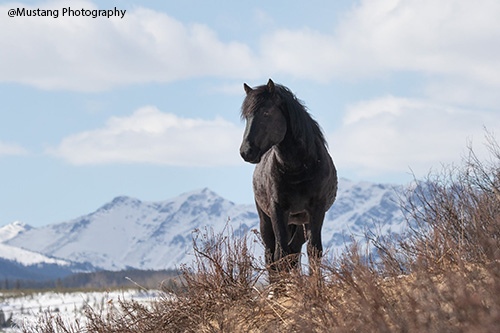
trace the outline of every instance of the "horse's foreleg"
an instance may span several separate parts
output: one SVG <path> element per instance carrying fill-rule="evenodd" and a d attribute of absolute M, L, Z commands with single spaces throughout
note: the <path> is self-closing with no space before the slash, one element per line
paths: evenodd
<path fill-rule="evenodd" d="M 261 236 L 265 246 L 265 260 L 266 264 L 270 269 L 274 259 L 275 247 L 275 237 L 270 217 L 263 212 L 258 205 L 256 205 L 260 221 L 260 230 Z"/>
<path fill-rule="evenodd" d="M 276 205 L 273 210 L 272 216 L 271 217 L 273 230 L 275 237 L 275 244 L 274 261 L 276 262 L 280 261 L 291 253 L 289 245 L 288 224 L 288 218 L 289 212 Z M 280 262 L 280 266 L 288 266 L 285 262 Z"/>
<path fill-rule="evenodd" d="M 322 246 L 321 231 L 325 213 L 321 210 L 316 210 L 312 215 L 309 225 L 308 232 L 308 238 L 307 251 L 309 259 L 310 272 L 313 273 L 317 269 L 319 269 L 319 266 L 322 255 L 323 250 Z"/>

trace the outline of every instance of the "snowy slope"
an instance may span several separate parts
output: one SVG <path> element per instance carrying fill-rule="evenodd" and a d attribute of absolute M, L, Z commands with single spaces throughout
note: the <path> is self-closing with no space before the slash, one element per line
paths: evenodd
<path fill-rule="evenodd" d="M 0 258 L 7 260 L 14 261 L 26 266 L 44 263 L 49 264 L 55 264 L 64 266 L 68 266 L 70 263 L 64 260 L 53 258 L 48 257 L 42 254 L 27 250 L 17 247 L 5 244 L 0 244 Z"/>
<path fill-rule="evenodd" d="M 153 299 L 154 300 L 163 295 L 160 291 L 146 291 L 139 289 L 131 289 L 129 290 L 116 290 L 104 292 L 91 291 L 87 292 L 76 291 L 74 292 L 56 292 L 52 291 L 31 293 L 26 294 L 22 293 L 0 293 L 0 308 L 3 312 L 5 319 L 11 319 L 18 327 L 12 328 L 0 328 L 0 332 L 23 332 L 19 327 L 24 323 L 33 323 L 33 328 L 38 321 L 39 316 L 43 316 L 49 312 L 56 313 L 62 317 L 65 322 L 74 322 L 78 320 L 82 323 L 87 322 L 85 311 L 89 305 L 92 309 L 101 310 L 105 313 L 110 309 L 117 310 L 116 306 L 119 300 L 135 301 L 147 307 Z M 52 320 L 56 316 L 50 316 Z"/>
<path fill-rule="evenodd" d="M 401 186 L 382 184 L 377 184 L 366 182 L 354 182 L 344 179 L 340 179 L 336 202 L 326 215 L 322 231 L 323 242 L 325 247 L 336 248 L 344 248 L 344 241 L 348 241 L 350 236 L 353 235 L 358 239 L 362 238 L 367 230 L 384 234 L 391 233 L 400 233 L 404 225 L 404 218 L 399 206 L 398 192 L 401 191 Z"/>
<path fill-rule="evenodd" d="M 170 200 L 157 202 L 145 202 L 127 197 L 117 197 L 91 214 L 69 221 L 40 228 L 23 231 L 4 243 L 47 255 L 77 262 L 89 262 L 97 267 L 113 270 L 129 268 L 150 269 L 160 269 L 173 268 L 192 259 L 189 255 L 192 248 L 192 232 L 196 229 L 202 229 L 206 226 L 211 227 L 217 232 L 222 230 L 230 217 L 229 225 L 234 229 L 258 229 L 258 217 L 253 205 L 237 205 L 219 196 L 208 188 L 183 194 Z M 348 236 L 353 233 L 360 236 L 366 228 L 376 227 L 384 232 L 397 232 L 401 229 L 403 218 L 398 206 L 396 193 L 392 186 L 362 182 L 358 184 L 341 178 L 336 202 L 326 215 L 322 234 L 324 247 L 332 249 L 343 248 L 344 235 Z"/>
<path fill-rule="evenodd" d="M 97 268 L 88 263 L 77 263 L 66 260 L 51 257 L 32 251 L 6 244 L 0 243 L 0 279 L 19 280 L 31 280 L 40 281 L 51 280 L 64 277 L 79 272 L 88 272 L 93 271 Z"/>
<path fill-rule="evenodd" d="M 39 253 L 38 253 L 21 248 L 9 245 L 3 243 L 22 234 L 34 228 L 26 224 L 17 221 L 0 228 L 0 258 L 10 261 L 14 261 L 24 266 L 39 264 L 55 264 L 65 266 L 71 265 L 66 261 L 48 257 Z"/>
<path fill-rule="evenodd" d="M 77 272 L 86 272 L 95 270 L 95 267 L 87 263 L 76 263 L 61 259 L 52 257 L 36 252 L 19 247 L 2 243 L 24 234 L 26 232 L 34 229 L 28 225 L 17 221 L 0 228 L 0 278 L 3 282 L 4 279 L 14 280 L 23 279 L 41 281 L 54 279 L 64 277 Z"/>

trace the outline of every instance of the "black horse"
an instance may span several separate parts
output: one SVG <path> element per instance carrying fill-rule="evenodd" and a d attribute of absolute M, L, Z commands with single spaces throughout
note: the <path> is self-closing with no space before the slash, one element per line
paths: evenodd
<path fill-rule="evenodd" d="M 275 84 L 270 78 L 268 84 L 252 88 L 245 84 L 246 97 L 242 105 L 242 116 L 246 121 L 246 127 L 240 150 L 240 154 L 245 161 L 256 164 L 253 179 L 254 196 L 260 220 L 261 235 L 266 246 L 266 263 L 272 272 L 277 269 L 283 269 L 297 266 L 300 256 L 302 246 L 308 239 L 307 252 L 311 266 L 322 256 L 321 230 L 325 213 L 334 202 L 337 190 L 337 175 L 335 167 L 329 154 L 324 136 L 317 122 L 313 120 L 303 105 L 287 87 Z"/>

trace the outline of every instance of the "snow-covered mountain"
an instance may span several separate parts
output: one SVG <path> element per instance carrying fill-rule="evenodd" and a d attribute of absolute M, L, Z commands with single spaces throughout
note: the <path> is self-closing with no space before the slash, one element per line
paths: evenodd
<path fill-rule="evenodd" d="M 114 270 L 130 268 L 151 269 L 173 268 L 184 260 L 190 250 L 192 242 L 191 234 L 193 230 L 205 226 L 213 226 L 214 230 L 221 230 L 230 216 L 231 224 L 240 227 L 255 226 L 258 218 L 251 205 L 237 205 L 206 189 L 197 191 L 183 194 L 171 200 L 159 202 L 143 202 L 137 199 L 122 196 L 114 199 L 91 214 L 69 221 L 26 231 L 7 241 L 9 245 L 20 247 L 55 257 L 81 262 L 87 261 L 100 268 Z"/>
<path fill-rule="evenodd" d="M 0 228 L 0 258 L 6 260 L 15 261 L 22 265 L 26 266 L 44 263 L 49 264 L 55 264 L 63 266 L 67 266 L 71 264 L 64 260 L 48 257 L 40 253 L 35 252 L 18 247 L 10 245 L 4 243 L 17 236 L 34 228 L 26 224 L 17 221 L 13 223 Z"/>
<path fill-rule="evenodd" d="M 355 182 L 344 179 L 340 179 L 337 197 L 332 207 L 326 214 L 322 232 L 324 247 L 344 249 L 346 241 L 349 241 L 351 236 L 360 239 L 364 237 L 365 232 L 369 230 L 376 234 L 380 233 L 385 234 L 401 233 L 405 225 L 403 214 L 400 208 L 398 193 L 401 193 L 402 186 L 383 184 L 378 184 L 367 182 Z"/>
<path fill-rule="evenodd" d="M 87 262 L 98 268 L 116 270 L 128 268 L 151 269 L 163 269 L 176 267 L 191 260 L 193 230 L 211 226 L 215 232 L 221 231 L 228 222 L 233 230 L 258 228 L 258 218 L 254 205 L 236 205 L 206 188 L 183 194 L 170 200 L 157 202 L 143 202 L 137 199 L 122 196 L 114 199 L 92 213 L 70 221 L 37 228 L 25 228 L 7 239 L 0 241 L 1 245 L 19 248 L 43 254 L 51 258 L 60 258 L 74 262 Z M 360 236 L 365 229 L 374 227 L 385 232 L 399 232 L 403 221 L 395 190 L 392 186 L 362 182 L 352 182 L 341 178 L 336 202 L 326 215 L 322 234 L 324 247 L 332 249 L 344 247 L 344 238 L 352 234 Z M 15 229 L 12 225 L 0 229 L 0 240 L 3 234 L 1 230 Z"/>
<path fill-rule="evenodd" d="M 92 265 L 76 263 L 70 261 L 47 256 L 43 254 L 4 243 L 34 228 L 23 223 L 17 221 L 0 228 L 0 279 L 22 279 L 43 280 L 66 276 L 73 273 L 92 270 L 96 269 Z"/>

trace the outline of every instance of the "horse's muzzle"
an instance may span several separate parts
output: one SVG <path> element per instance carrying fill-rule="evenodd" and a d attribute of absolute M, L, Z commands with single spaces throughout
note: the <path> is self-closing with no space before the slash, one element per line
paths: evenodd
<path fill-rule="evenodd" d="M 249 145 L 242 145 L 240 149 L 240 154 L 243 159 L 247 162 L 254 164 L 256 164 L 260 162 L 261 158 L 260 150 L 252 147 Z"/>

